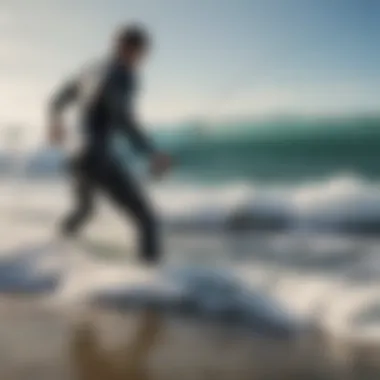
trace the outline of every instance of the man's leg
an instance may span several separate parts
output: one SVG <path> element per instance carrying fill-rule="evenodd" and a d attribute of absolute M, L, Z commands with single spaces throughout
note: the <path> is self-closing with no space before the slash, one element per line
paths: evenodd
<path fill-rule="evenodd" d="M 129 173 L 116 163 L 114 162 L 107 166 L 107 173 L 103 173 L 100 179 L 100 186 L 111 199 L 116 204 L 132 218 L 136 224 L 138 230 L 140 243 L 139 248 L 140 254 L 143 259 L 150 262 L 158 261 L 160 257 L 158 235 L 158 227 L 154 213 L 151 206 L 136 182 Z"/>
<path fill-rule="evenodd" d="M 89 219 L 93 212 L 94 192 L 95 192 L 94 187 L 92 182 L 84 176 L 76 174 L 74 180 L 75 181 L 74 192 L 75 206 L 73 210 L 64 220 L 62 226 L 62 233 L 66 236 L 73 236 L 80 232 L 80 230 L 88 219 Z"/>

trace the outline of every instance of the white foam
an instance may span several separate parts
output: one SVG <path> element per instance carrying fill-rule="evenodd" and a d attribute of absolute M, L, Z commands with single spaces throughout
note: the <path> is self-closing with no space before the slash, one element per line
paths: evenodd
<path fill-rule="evenodd" d="M 46 254 L 50 253 L 46 246 L 37 245 L 33 247 L 28 247 L 22 251 L 22 249 L 12 254 L 8 254 L 6 258 L 0 261 L 0 293 L 41 293 L 54 292 L 59 285 L 61 278 L 61 272 L 57 267 L 53 268 L 48 264 L 49 270 L 45 269 L 50 259 L 46 260 Z"/>
<path fill-rule="evenodd" d="M 221 228 L 237 216 L 245 216 L 247 220 L 269 220 L 273 222 L 273 229 L 277 228 L 276 220 L 281 221 L 290 229 L 339 229 L 348 225 L 359 230 L 374 222 L 374 227 L 380 219 L 380 189 L 378 185 L 351 176 L 339 176 L 329 180 L 293 186 L 273 186 L 269 187 L 240 183 L 222 187 L 178 185 L 156 185 L 151 188 L 151 195 L 165 223 L 172 227 L 182 226 L 190 229 Z M 36 219 L 52 217 L 61 213 L 69 207 L 69 191 L 65 185 L 56 183 L 27 185 L 18 188 L 0 189 L 0 202 L 5 206 L 11 204 L 14 214 L 19 209 L 35 215 Z"/>
<path fill-rule="evenodd" d="M 71 258 L 65 267 L 57 300 L 64 302 L 81 302 L 89 296 L 107 291 L 118 290 L 123 296 L 139 289 L 145 289 L 134 298 L 143 299 L 149 295 L 159 303 L 166 297 L 172 300 L 184 291 L 199 295 L 200 302 L 210 314 L 227 307 L 221 290 L 236 275 L 241 288 L 254 297 L 247 302 L 262 311 L 256 294 L 268 294 L 254 289 L 261 289 L 268 284 L 274 284 L 267 298 L 302 316 L 311 316 L 322 303 L 323 317 L 334 329 L 344 325 L 347 330 L 354 329 L 348 321 L 355 313 L 359 313 L 372 298 L 367 293 L 370 281 L 371 292 L 379 291 L 378 263 L 377 259 L 378 241 L 365 241 L 349 236 L 322 236 L 310 232 L 315 225 L 325 224 L 333 227 L 353 220 L 359 224 L 370 218 L 380 217 L 380 193 L 377 185 L 347 176 L 309 185 L 268 188 L 260 186 L 241 184 L 219 188 L 180 187 L 160 186 L 152 190 L 153 199 L 169 222 L 180 220 L 187 222 L 194 226 L 201 224 L 223 226 L 233 212 L 245 210 L 249 214 L 267 214 L 273 217 L 289 218 L 292 231 L 265 239 L 260 235 L 256 241 L 238 239 L 238 243 L 244 245 L 246 260 L 238 271 L 233 271 L 231 262 L 239 256 L 239 244 L 228 246 L 224 243 L 213 247 L 215 253 L 202 243 L 201 238 L 193 239 L 190 248 L 179 244 L 167 256 L 180 257 L 180 264 L 186 268 L 186 262 L 181 262 L 186 251 L 195 256 L 194 250 L 199 250 L 199 256 L 212 257 L 201 264 L 214 262 L 224 255 L 230 255 L 231 268 L 226 273 L 221 269 L 217 274 L 223 278 L 221 286 L 213 285 L 212 275 L 198 281 L 193 268 L 190 276 L 198 287 L 181 285 L 186 277 L 184 273 L 169 286 L 168 277 L 162 276 L 126 262 L 114 264 L 97 261 L 94 255 L 81 255 Z M 10 198 L 0 196 L 1 206 L 6 206 L 10 199 L 18 199 L 16 207 L 12 207 L 1 225 L 3 231 L 1 256 L 10 242 L 26 243 L 25 235 L 34 236 L 50 233 L 54 222 L 65 210 L 69 199 L 62 185 L 27 184 L 18 195 L 14 189 L 8 189 Z M 97 226 L 96 233 L 127 248 L 125 221 L 106 208 L 101 210 L 91 226 Z M 47 255 L 36 260 L 32 253 L 24 253 L 34 265 L 14 265 L 16 275 L 15 284 L 22 283 L 23 278 L 30 278 L 33 289 L 33 281 L 50 275 L 54 278 L 54 262 Z M 2 274 L 10 273 L 8 266 L 2 272 L 0 261 L 0 293 Z M 42 222 L 34 216 L 36 212 L 46 215 Z M 18 218 L 32 213 L 33 218 Z M 371 318 L 371 326 L 378 323 Z M 217 236 L 225 238 L 224 233 Z M 209 294 L 207 288 L 213 288 Z"/>
<path fill-rule="evenodd" d="M 372 184 L 353 177 L 338 177 L 327 181 L 293 187 L 289 186 L 267 188 L 258 186 L 234 185 L 230 187 L 209 189 L 188 189 L 181 204 L 182 192 L 178 192 L 178 196 L 165 199 L 164 195 L 160 200 L 160 193 L 156 196 L 165 206 L 166 210 L 172 206 L 172 199 L 176 198 L 176 208 L 166 217 L 173 224 L 179 222 L 188 227 L 205 226 L 212 226 L 219 227 L 224 225 L 236 215 L 244 215 L 248 218 L 272 220 L 274 227 L 276 219 L 285 222 L 289 229 L 318 229 L 322 228 L 339 229 L 348 224 L 359 230 L 363 224 L 370 223 L 380 221 L 380 188 L 376 184 Z"/>
<path fill-rule="evenodd" d="M 280 337 L 293 337 L 304 330 L 306 326 L 301 319 L 298 319 L 267 294 L 261 291 L 256 291 L 243 282 L 235 278 L 231 270 L 227 270 L 184 267 L 183 268 L 163 270 L 157 273 L 155 279 L 149 283 L 132 286 L 119 286 L 110 290 L 98 292 L 95 296 L 95 300 L 108 306 L 129 308 L 137 305 L 173 311 L 178 313 L 221 321 L 227 321 L 250 327 L 257 333 Z"/>

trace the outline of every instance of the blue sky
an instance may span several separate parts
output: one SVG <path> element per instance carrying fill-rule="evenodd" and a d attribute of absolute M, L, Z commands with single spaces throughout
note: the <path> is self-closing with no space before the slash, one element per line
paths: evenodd
<path fill-rule="evenodd" d="M 380 51 L 378 47 L 380 36 L 380 1 L 372 0 L 1 0 L 0 5 L 0 65 L 1 95 L 0 123 L 19 122 L 41 127 L 43 120 L 44 104 L 54 86 L 85 62 L 104 53 L 116 27 L 127 21 L 141 21 L 151 30 L 155 41 L 155 49 L 144 73 L 141 113 L 150 126 L 160 122 L 170 122 L 199 116 L 216 117 L 227 115 L 263 115 L 281 112 L 314 114 L 376 111 L 380 105 Z"/>

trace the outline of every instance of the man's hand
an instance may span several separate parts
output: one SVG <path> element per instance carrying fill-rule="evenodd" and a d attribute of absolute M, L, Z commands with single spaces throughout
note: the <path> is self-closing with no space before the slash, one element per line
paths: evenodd
<path fill-rule="evenodd" d="M 152 156 L 150 164 L 150 170 L 151 174 L 155 177 L 160 177 L 171 168 L 173 164 L 173 160 L 172 159 L 169 155 L 162 153 L 157 153 Z"/>
<path fill-rule="evenodd" d="M 65 129 L 63 123 L 57 118 L 52 117 L 50 121 L 49 120 L 48 131 L 48 137 L 49 143 L 53 146 L 58 146 L 58 147 L 63 145 L 65 138 Z"/>

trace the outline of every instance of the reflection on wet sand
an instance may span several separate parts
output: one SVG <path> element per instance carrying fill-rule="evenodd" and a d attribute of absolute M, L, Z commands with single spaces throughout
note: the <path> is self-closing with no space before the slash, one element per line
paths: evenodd
<path fill-rule="evenodd" d="M 0 380 L 11 380 L 175 380 L 180 379 L 203 380 L 262 380 L 305 379 L 336 380 L 374 380 L 380 377 L 380 346 L 378 342 L 341 340 L 324 334 L 307 336 L 301 341 L 291 343 L 274 341 L 249 335 L 247 331 L 188 320 L 165 317 L 152 311 L 120 314 L 104 310 L 87 310 L 83 313 L 62 313 L 32 299 L 17 299 L 12 297 L 0 300 Z"/>
<path fill-rule="evenodd" d="M 71 354 L 74 367 L 78 375 L 78 380 L 120 380 L 124 379 L 139 380 L 148 380 L 147 363 L 148 354 L 155 343 L 162 324 L 159 315 L 153 312 L 148 311 L 143 314 L 135 336 L 132 341 L 120 348 L 115 352 L 110 352 L 102 348 L 94 326 L 88 323 L 77 326 L 74 330 L 74 334 L 71 343 Z"/>
<path fill-rule="evenodd" d="M 206 325 L 189 321 L 169 320 L 152 311 L 146 311 L 136 317 L 137 326 L 134 332 L 130 331 L 133 337 L 114 349 L 106 348 L 99 338 L 99 327 L 90 322 L 75 327 L 70 345 L 71 364 L 78 380 L 118 380 L 124 379 L 137 380 L 174 379 L 186 377 L 193 379 L 216 379 L 223 380 L 236 379 L 282 379 L 285 375 L 290 378 L 305 373 L 329 377 L 327 372 L 332 370 L 331 363 L 322 350 L 318 350 L 316 345 L 301 346 L 287 342 L 278 342 L 255 338 L 241 331 L 231 331 L 212 325 Z M 131 316 L 125 316 L 125 323 L 114 327 L 123 335 L 131 326 L 127 322 Z"/>
<path fill-rule="evenodd" d="M 165 319 L 157 313 L 146 311 L 136 317 L 137 326 L 130 333 L 134 336 L 114 349 L 106 349 L 99 339 L 99 329 L 93 323 L 81 324 L 74 329 L 71 341 L 71 363 L 78 380 L 117 380 L 121 379 L 140 380 L 170 379 L 187 378 L 197 380 L 206 380 L 210 379 L 227 380 L 237 379 L 246 380 L 256 379 L 260 380 L 270 379 L 277 380 L 301 378 L 328 380 L 342 379 L 353 380 L 366 378 L 375 380 L 380 372 L 379 364 L 375 359 L 380 357 L 379 348 L 348 343 L 332 345 L 325 336 L 310 336 L 301 342 L 280 342 L 254 337 L 241 330 L 230 331 L 224 328 L 195 322 Z M 120 316 L 126 320 L 114 328 L 129 330 L 132 326 L 126 322 L 130 316 Z M 122 335 L 127 331 L 120 331 Z"/>

